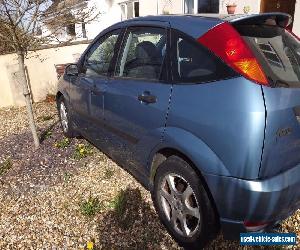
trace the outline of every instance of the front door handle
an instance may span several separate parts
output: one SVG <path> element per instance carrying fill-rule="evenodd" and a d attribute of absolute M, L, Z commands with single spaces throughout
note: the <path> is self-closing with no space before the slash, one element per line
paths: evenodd
<path fill-rule="evenodd" d="M 138 100 L 141 102 L 149 104 L 152 103 L 156 103 L 157 101 L 157 97 L 153 95 L 150 95 L 152 94 L 148 91 L 145 91 L 143 94 L 138 96 Z"/>
<path fill-rule="evenodd" d="M 91 88 L 91 90 L 92 94 L 97 95 L 101 95 L 102 93 L 100 89 L 95 85 Z"/>

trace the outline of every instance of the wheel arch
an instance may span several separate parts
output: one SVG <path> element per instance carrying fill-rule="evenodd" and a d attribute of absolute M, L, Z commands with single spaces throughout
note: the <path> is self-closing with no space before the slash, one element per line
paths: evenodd
<path fill-rule="evenodd" d="M 59 101 L 57 100 L 63 96 L 63 93 L 60 91 L 59 90 L 56 94 L 56 101 Z"/>
<path fill-rule="evenodd" d="M 207 144 L 200 138 L 190 132 L 185 130 L 181 128 L 173 127 L 167 127 L 165 130 L 162 142 L 158 143 L 156 147 L 152 149 L 148 159 L 148 168 L 150 171 L 150 181 L 153 181 L 153 176 L 156 171 L 156 167 L 160 164 L 162 159 L 170 154 L 170 152 L 174 153 L 183 158 L 193 165 L 196 170 L 200 173 L 218 175 L 229 176 L 231 175 L 229 169 L 225 166 L 221 160 Z"/>
<path fill-rule="evenodd" d="M 63 97 L 64 99 L 64 96 L 62 92 L 60 91 L 59 90 L 56 94 L 56 103 L 58 107 L 58 103 L 59 99 Z"/>

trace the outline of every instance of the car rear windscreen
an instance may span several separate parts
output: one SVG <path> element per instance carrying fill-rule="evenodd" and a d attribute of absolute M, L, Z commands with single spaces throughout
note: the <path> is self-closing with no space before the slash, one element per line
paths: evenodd
<path fill-rule="evenodd" d="M 300 88 L 300 43 L 296 37 L 283 28 L 277 26 L 257 25 L 237 25 L 235 27 L 252 49 L 260 63 L 272 87 L 277 87 Z"/>

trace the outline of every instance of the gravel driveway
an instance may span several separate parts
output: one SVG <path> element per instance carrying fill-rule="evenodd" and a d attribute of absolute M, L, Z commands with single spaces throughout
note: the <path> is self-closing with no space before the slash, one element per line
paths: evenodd
<path fill-rule="evenodd" d="M 55 103 L 45 103 L 34 104 L 35 114 L 39 131 L 43 138 L 41 146 L 36 152 L 31 146 L 32 140 L 26 119 L 26 113 L 24 108 L 0 109 L 0 249 L 85 249 L 88 241 L 94 242 L 94 249 L 180 249 L 160 223 L 155 212 L 148 192 L 130 175 L 102 153 L 82 139 L 73 139 L 69 141 L 64 138 L 57 122 Z M 298 243 L 300 235 L 300 210 L 283 224 L 283 231 L 298 232 Z M 220 237 L 209 245 L 207 249 L 235 249 L 240 248 L 238 242 L 225 241 Z"/>

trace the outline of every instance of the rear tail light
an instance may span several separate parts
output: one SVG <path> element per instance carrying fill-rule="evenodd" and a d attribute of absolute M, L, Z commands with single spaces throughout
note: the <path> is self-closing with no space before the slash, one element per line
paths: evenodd
<path fill-rule="evenodd" d="M 244 225 L 247 231 L 250 232 L 257 232 L 262 230 L 268 226 L 269 224 L 270 223 L 262 222 L 256 222 L 244 221 Z"/>
<path fill-rule="evenodd" d="M 198 39 L 201 44 L 208 48 L 214 53 L 218 56 L 226 63 L 231 67 L 244 76 L 249 79 L 257 83 L 264 85 L 268 85 L 268 81 L 260 65 L 255 56 L 249 47 L 243 39 L 235 29 L 228 23 L 223 23 L 210 30 Z"/>

